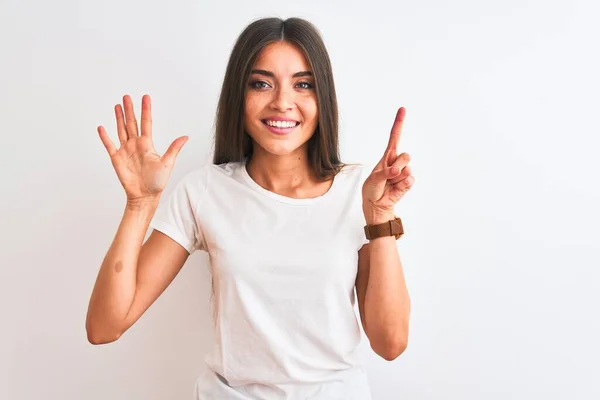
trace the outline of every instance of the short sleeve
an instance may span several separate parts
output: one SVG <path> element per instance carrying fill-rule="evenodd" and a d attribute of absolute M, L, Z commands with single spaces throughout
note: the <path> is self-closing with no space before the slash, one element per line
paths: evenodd
<path fill-rule="evenodd" d="M 161 202 L 155 213 L 150 223 L 150 227 L 165 234 L 185 248 L 191 255 L 196 249 L 205 250 L 203 235 L 201 231 L 198 219 L 198 208 L 205 196 L 208 184 L 207 166 L 184 175 L 182 180 L 178 183 L 168 197 Z"/>
<path fill-rule="evenodd" d="M 363 246 L 369 243 L 370 241 L 371 240 L 367 239 L 366 234 L 364 231 L 364 227 L 363 225 L 363 230 L 360 232 L 362 232 L 363 242 L 362 244 Z M 365 224 L 366 226 L 366 221 Z"/>
<path fill-rule="evenodd" d="M 366 236 L 364 229 L 364 227 L 367 223 L 362 209 L 362 187 L 364 183 L 370 174 L 373 168 L 369 168 L 365 165 L 361 165 L 361 170 L 358 190 L 360 198 L 361 209 L 360 210 L 360 218 L 361 224 L 360 229 L 362 240 L 362 244 L 363 246 L 369 243 L 370 241 Z"/>

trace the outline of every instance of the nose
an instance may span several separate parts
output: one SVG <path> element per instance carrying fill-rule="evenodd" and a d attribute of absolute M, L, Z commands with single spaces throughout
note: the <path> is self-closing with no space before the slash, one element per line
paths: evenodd
<path fill-rule="evenodd" d="M 272 109 L 283 112 L 291 110 L 293 107 L 294 102 L 293 101 L 293 91 L 284 87 L 280 87 L 274 91 L 273 99 L 271 103 Z"/>

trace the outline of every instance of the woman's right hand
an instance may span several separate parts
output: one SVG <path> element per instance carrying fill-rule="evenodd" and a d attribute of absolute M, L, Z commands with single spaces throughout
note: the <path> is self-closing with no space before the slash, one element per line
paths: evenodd
<path fill-rule="evenodd" d="M 100 138 L 110 156 L 112 164 L 126 193 L 128 202 L 134 203 L 157 199 L 165 187 L 170 176 L 176 157 L 188 138 L 187 136 L 180 137 L 173 141 L 162 157 L 155 151 L 152 139 L 152 129 L 151 100 L 149 95 L 143 95 L 142 100 L 142 107 L 140 129 L 139 135 L 132 101 L 129 95 L 124 95 L 123 100 L 123 109 L 120 104 L 115 106 L 115 112 L 120 146 L 118 150 L 107 134 L 103 126 L 97 127 Z"/>

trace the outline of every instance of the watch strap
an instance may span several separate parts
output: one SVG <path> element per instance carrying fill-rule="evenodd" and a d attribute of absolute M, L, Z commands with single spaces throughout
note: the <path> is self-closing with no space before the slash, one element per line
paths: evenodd
<path fill-rule="evenodd" d="M 372 240 L 376 238 L 388 236 L 395 236 L 396 240 L 400 238 L 404 233 L 404 231 L 401 219 L 399 217 L 395 217 L 395 219 L 379 224 L 371 225 L 367 225 L 364 227 L 365 235 L 368 240 Z"/>

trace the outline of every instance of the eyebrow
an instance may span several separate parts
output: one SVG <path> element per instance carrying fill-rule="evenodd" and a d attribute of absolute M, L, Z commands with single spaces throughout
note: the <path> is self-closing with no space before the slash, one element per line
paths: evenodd
<path fill-rule="evenodd" d="M 274 73 L 269 71 L 257 69 L 251 70 L 251 74 L 257 74 L 262 75 L 273 78 L 275 77 Z M 313 75 L 311 71 L 302 71 L 295 73 L 292 78 L 300 77 L 311 76 Z"/>

